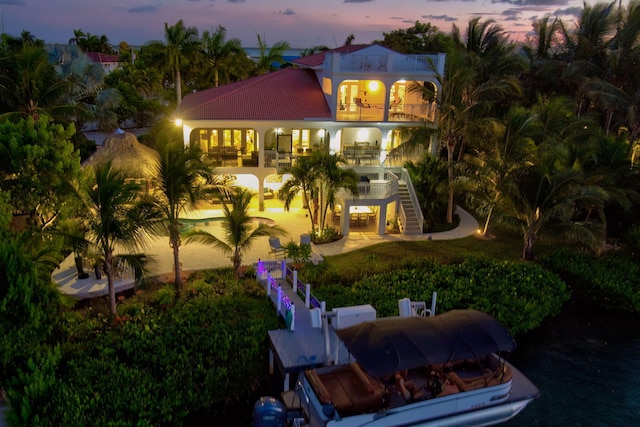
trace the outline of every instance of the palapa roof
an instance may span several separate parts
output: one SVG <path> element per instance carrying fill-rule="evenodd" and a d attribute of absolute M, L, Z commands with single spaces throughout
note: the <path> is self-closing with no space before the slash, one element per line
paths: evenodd
<path fill-rule="evenodd" d="M 112 167 L 121 170 L 130 178 L 147 178 L 157 176 L 159 156 L 158 152 L 140 143 L 134 134 L 118 129 L 113 133 L 106 137 L 101 147 L 83 162 L 83 166 L 93 166 L 102 165 L 111 161 Z"/>

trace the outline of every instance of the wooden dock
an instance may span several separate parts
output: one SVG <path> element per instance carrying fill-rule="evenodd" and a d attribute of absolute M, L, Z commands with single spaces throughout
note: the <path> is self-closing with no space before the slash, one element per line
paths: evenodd
<path fill-rule="evenodd" d="M 311 310 L 319 305 L 319 301 L 309 302 L 308 307 L 296 291 L 302 284 L 296 279 L 297 284 L 291 285 L 293 273 L 284 266 L 277 265 L 272 262 L 263 262 L 262 269 L 258 267 L 258 279 L 265 287 L 271 301 L 288 324 L 294 324 L 293 331 L 290 326 L 286 329 L 272 330 L 268 332 L 270 372 L 272 375 L 275 363 L 284 377 L 284 392 L 290 388 L 290 377 L 293 373 L 296 380 L 296 374 L 306 369 L 327 365 L 335 358 L 335 349 L 338 348 L 340 360 L 348 359 L 348 352 L 344 346 L 340 345 L 336 335 L 331 327 L 327 328 L 330 347 L 334 352 L 327 356 L 325 335 L 321 327 L 312 327 Z M 289 304 L 295 308 L 291 311 Z"/>

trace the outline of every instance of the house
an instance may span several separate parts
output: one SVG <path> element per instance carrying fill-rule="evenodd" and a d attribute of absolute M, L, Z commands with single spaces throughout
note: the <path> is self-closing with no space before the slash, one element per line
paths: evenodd
<path fill-rule="evenodd" d="M 116 69 L 121 65 L 118 55 L 106 54 L 99 52 L 86 52 L 86 54 L 92 62 L 99 64 L 104 68 L 105 74 L 109 74 Z"/>
<path fill-rule="evenodd" d="M 362 176 L 359 198 L 343 193 L 338 195 L 339 210 L 350 214 L 340 216 L 340 231 L 347 236 L 350 226 L 355 226 L 353 211 L 367 209 L 373 213 L 377 232 L 384 235 L 387 223 L 399 220 L 404 233 L 421 233 L 422 216 L 408 175 L 400 168 L 394 167 L 393 150 L 404 142 L 400 127 L 420 125 L 436 126 L 437 116 L 434 103 L 425 102 L 420 94 L 409 89 L 413 83 L 427 87 L 436 95 L 441 89 L 436 77 L 444 73 L 445 55 L 404 55 L 375 44 L 346 46 L 293 60 L 294 66 L 243 81 L 186 95 L 176 113 L 182 124 L 185 143 L 199 144 L 220 172 L 236 175 L 246 186 L 258 189 L 259 199 L 263 203 L 265 187 L 277 190 L 287 178 L 280 175 L 282 168 L 294 164 L 299 157 L 309 155 L 315 150 L 326 150 L 343 155 L 350 166 Z"/>

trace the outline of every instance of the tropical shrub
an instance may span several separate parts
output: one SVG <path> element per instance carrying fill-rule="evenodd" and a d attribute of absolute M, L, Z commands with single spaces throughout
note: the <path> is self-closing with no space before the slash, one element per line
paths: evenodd
<path fill-rule="evenodd" d="M 535 329 L 547 317 L 557 314 L 565 301 L 569 298 L 569 292 L 564 282 L 559 277 L 537 265 L 529 265 L 521 262 L 495 261 L 479 258 L 468 258 L 457 264 L 443 265 L 427 259 L 422 266 L 373 275 L 356 282 L 350 287 L 330 286 L 317 289 L 313 291 L 319 299 L 326 300 L 329 307 L 344 306 L 370 303 L 376 309 L 379 317 L 398 315 L 398 300 L 407 297 L 414 301 L 425 301 L 429 305 L 434 291 L 438 293 L 437 302 L 437 313 L 460 308 L 472 308 L 492 314 L 515 335 Z"/>
<path fill-rule="evenodd" d="M 60 295 L 55 287 L 38 273 L 38 265 L 25 252 L 19 241 L 4 238 L 0 240 L 0 385 L 9 377 L 16 373 L 16 369 L 25 366 L 30 357 L 38 352 L 56 336 L 61 333 L 57 328 L 59 324 L 59 310 L 63 307 Z"/>
<path fill-rule="evenodd" d="M 278 319 L 266 298 L 253 296 L 253 286 L 247 283 L 247 293 L 234 283 L 229 294 L 221 295 L 219 287 L 209 286 L 202 280 L 211 273 L 203 273 L 185 284 L 185 294 L 178 300 L 172 300 L 168 310 L 162 298 L 144 300 L 133 297 L 121 303 L 119 314 L 114 320 L 104 311 L 72 312 L 65 317 L 70 338 L 48 353 L 34 356 L 25 369 L 20 371 L 9 385 L 8 393 L 12 406 L 10 418 L 15 425 L 115 426 L 120 425 L 183 425 L 189 415 L 200 411 L 223 410 L 228 405 L 255 399 L 258 388 L 267 382 L 267 331 L 278 327 Z M 234 276 L 230 269 L 226 275 Z"/>
<path fill-rule="evenodd" d="M 563 249 L 540 257 L 539 263 L 560 276 L 566 283 L 570 284 L 575 296 L 584 300 L 609 309 L 636 312 L 640 312 L 640 268 L 636 260 L 624 253 L 609 253 L 600 257 L 590 254 Z"/>

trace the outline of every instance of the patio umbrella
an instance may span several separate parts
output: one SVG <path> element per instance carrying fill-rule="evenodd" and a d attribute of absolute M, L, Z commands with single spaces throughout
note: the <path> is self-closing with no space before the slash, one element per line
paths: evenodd
<path fill-rule="evenodd" d="M 134 134 L 118 129 L 113 133 L 106 137 L 105 141 L 99 149 L 83 162 L 83 166 L 93 166 L 105 164 L 110 161 L 113 167 L 121 170 L 130 178 L 144 178 L 149 180 L 157 176 L 159 156 L 158 152 L 140 143 Z"/>
<path fill-rule="evenodd" d="M 336 333 L 363 368 L 376 377 L 381 377 L 401 370 L 451 362 L 457 360 L 482 357 L 492 353 L 509 352 L 515 350 L 515 342 L 506 329 L 490 315 L 474 310 L 454 310 L 434 317 L 396 317 L 379 319 L 336 331 Z"/>

